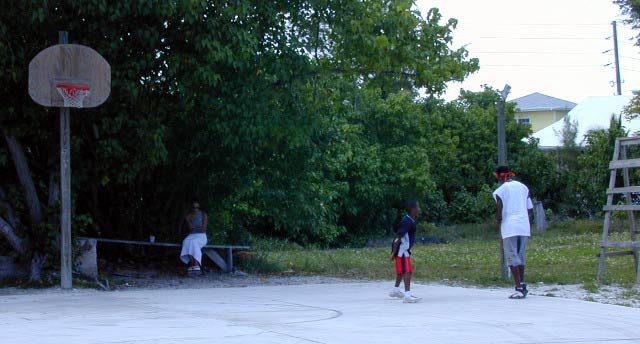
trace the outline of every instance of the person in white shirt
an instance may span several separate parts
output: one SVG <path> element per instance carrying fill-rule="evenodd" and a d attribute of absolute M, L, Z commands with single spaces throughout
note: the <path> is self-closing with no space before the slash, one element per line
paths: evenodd
<path fill-rule="evenodd" d="M 530 236 L 530 218 L 529 213 L 533 206 L 527 186 L 519 182 L 512 179 L 515 174 L 506 166 L 499 166 L 496 170 L 494 174 L 501 184 L 493 193 L 493 197 L 497 203 L 497 220 L 502 240 L 505 257 L 514 279 L 516 294 L 512 294 L 510 298 L 525 298 L 528 293 L 527 286 L 524 280 L 526 260 L 526 251 L 528 240 Z"/>

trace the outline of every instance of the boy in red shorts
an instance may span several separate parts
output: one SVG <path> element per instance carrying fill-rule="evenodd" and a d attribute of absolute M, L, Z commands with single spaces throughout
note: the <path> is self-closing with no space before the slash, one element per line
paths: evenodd
<path fill-rule="evenodd" d="M 422 299 L 411 294 L 410 288 L 411 276 L 413 271 L 413 267 L 411 261 L 411 248 L 415 245 L 416 229 L 416 221 L 421 211 L 418 201 L 411 201 L 407 203 L 407 213 L 403 218 L 399 225 L 396 237 L 393 242 L 391 260 L 395 261 L 396 271 L 396 279 L 394 289 L 390 292 L 390 296 L 394 298 L 402 298 L 404 303 L 417 303 Z M 401 292 L 400 285 L 404 280 L 404 292 Z"/>

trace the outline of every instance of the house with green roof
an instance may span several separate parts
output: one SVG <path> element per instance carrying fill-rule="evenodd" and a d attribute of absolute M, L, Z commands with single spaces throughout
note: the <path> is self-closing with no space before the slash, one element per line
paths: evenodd
<path fill-rule="evenodd" d="M 577 104 L 572 102 L 542 94 L 537 92 L 509 101 L 512 103 L 516 103 L 517 111 L 515 118 L 519 123 L 531 124 L 533 132 L 537 132 L 564 118 Z"/>

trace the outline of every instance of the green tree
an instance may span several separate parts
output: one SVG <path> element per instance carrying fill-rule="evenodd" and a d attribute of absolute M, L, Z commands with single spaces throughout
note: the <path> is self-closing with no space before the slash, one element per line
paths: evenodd
<path fill-rule="evenodd" d="M 497 163 L 497 109 L 496 104 L 500 98 L 499 93 L 489 87 L 481 92 L 462 91 L 460 97 L 455 101 L 446 104 L 441 101 L 429 101 L 425 103 L 427 133 L 433 177 L 444 202 L 435 202 L 433 211 L 438 222 L 477 222 L 486 219 L 493 210 L 493 203 L 486 201 L 488 192 L 496 183 L 493 173 Z M 531 133 L 530 126 L 517 123 L 514 118 L 516 108 L 511 104 L 507 104 L 507 143 L 509 164 L 518 174 L 518 178 L 526 183 L 531 189 L 534 196 L 543 199 L 547 196 L 547 182 L 553 176 L 554 164 L 538 149 L 537 142 L 526 139 Z M 443 207 L 442 203 L 451 205 Z"/>
<path fill-rule="evenodd" d="M 614 0 L 613 2 L 619 6 L 624 15 L 629 16 L 625 23 L 630 24 L 635 30 L 640 31 L 640 1 L 636 0 Z M 624 112 L 628 119 L 636 119 L 640 114 L 640 94 L 636 91 L 634 91 L 634 96 L 631 102 L 626 106 Z M 636 37 L 636 45 L 640 45 L 640 33 Z"/>
<path fill-rule="evenodd" d="M 640 1 L 636 0 L 614 0 L 613 2 L 619 6 L 623 14 L 629 17 L 626 21 L 626 23 L 632 25 L 633 29 L 640 30 Z M 640 35 L 636 37 L 640 42 Z"/>
<path fill-rule="evenodd" d="M 577 121 L 573 120 L 567 115 L 563 120 L 563 127 L 561 131 L 555 134 L 560 136 L 562 146 L 557 152 L 559 173 L 564 173 L 575 170 L 577 166 L 577 159 L 580 153 L 580 148 L 577 143 L 578 125 Z"/>
<path fill-rule="evenodd" d="M 28 61 L 40 50 L 56 43 L 57 29 L 68 29 L 71 41 L 91 46 L 103 55 L 112 65 L 112 95 L 102 107 L 73 112 L 73 195 L 75 214 L 75 233 L 116 237 L 142 238 L 152 229 L 161 239 L 176 240 L 184 205 L 196 193 L 211 213 L 215 240 L 245 240 L 244 231 L 305 242 L 331 243 L 391 221 L 406 194 L 427 198 L 437 192 L 429 172 L 428 131 L 415 98 L 418 88 L 425 88 L 432 97 L 442 93 L 447 81 L 460 80 L 478 68 L 478 60 L 468 58 L 466 50 L 451 48 L 455 19 L 444 22 L 435 8 L 424 17 L 406 1 L 288 1 L 182 2 L 71 0 L 6 2 L 0 4 L 7 10 L 0 13 L 0 79 L 7 101 L 0 103 L 0 123 L 6 144 L 0 147 L 1 231 L 14 250 L 40 265 L 54 254 L 57 228 L 57 112 L 33 105 L 26 92 Z M 404 138 L 407 131 L 417 132 L 409 141 Z"/>
<path fill-rule="evenodd" d="M 612 158 L 616 138 L 628 136 L 628 132 L 622 125 L 620 118 L 613 116 L 608 129 L 594 130 L 588 132 L 585 136 L 585 146 L 584 151 L 577 159 L 578 168 L 564 175 L 568 180 L 567 190 L 563 193 L 565 210 L 571 214 L 587 216 L 593 216 L 601 212 L 602 206 L 606 201 L 606 191 L 610 174 L 609 163 Z"/>

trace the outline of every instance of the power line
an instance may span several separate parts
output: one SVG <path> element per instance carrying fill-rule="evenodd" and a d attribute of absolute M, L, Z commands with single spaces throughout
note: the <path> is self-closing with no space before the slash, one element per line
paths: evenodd
<path fill-rule="evenodd" d="M 590 54 L 599 55 L 602 53 L 593 51 L 589 52 L 567 52 L 545 51 L 470 51 L 470 54 L 525 54 L 548 55 L 583 55 Z"/>
<path fill-rule="evenodd" d="M 635 42 L 625 41 L 627 40 L 621 40 L 623 41 L 619 41 L 619 43 L 623 43 L 634 47 L 638 47 L 637 46 Z"/>
<path fill-rule="evenodd" d="M 503 65 L 493 64 L 487 64 L 485 65 L 481 64 L 480 67 L 525 67 L 529 68 L 529 67 L 552 68 L 593 68 L 597 67 L 599 68 L 607 66 L 600 64 L 586 65 L 576 65 L 572 64 L 562 65 L 544 65 L 522 64 L 507 64 Z"/>
<path fill-rule="evenodd" d="M 500 39 L 521 40 L 605 40 L 605 37 L 572 37 L 518 37 L 498 36 L 486 36 L 478 38 L 482 39 Z"/>
<path fill-rule="evenodd" d="M 491 23 L 491 25 L 500 26 L 609 26 L 611 23 Z M 464 22 L 463 25 L 481 25 L 486 27 L 487 23 Z"/>

